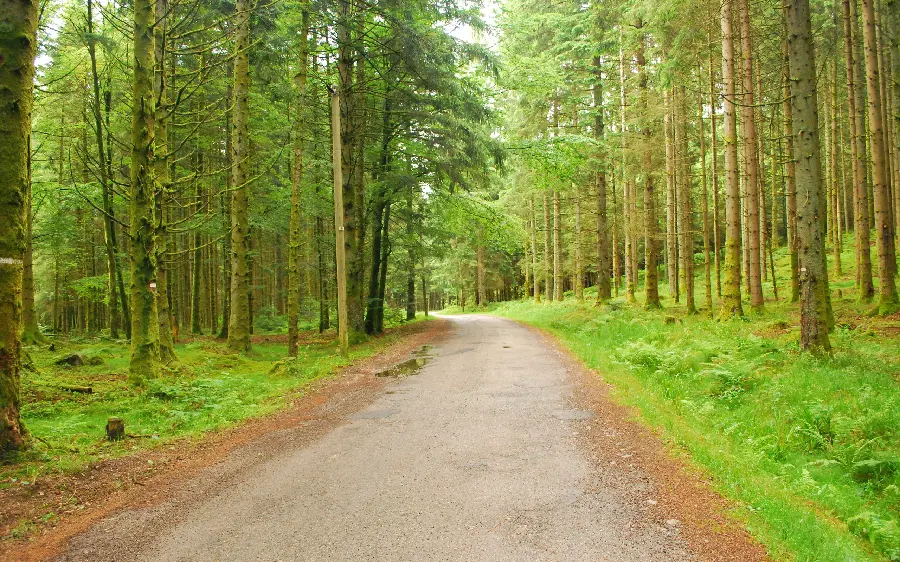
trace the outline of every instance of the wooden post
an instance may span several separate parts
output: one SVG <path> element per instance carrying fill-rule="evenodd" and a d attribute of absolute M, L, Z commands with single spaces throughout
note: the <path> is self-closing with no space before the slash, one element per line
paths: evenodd
<path fill-rule="evenodd" d="M 346 264 L 345 251 L 345 235 L 343 215 L 343 183 L 341 163 L 341 146 L 340 97 L 338 93 L 332 92 L 331 102 L 332 118 L 334 201 L 334 207 L 336 242 L 335 246 L 336 250 L 337 301 L 339 342 L 342 356 L 347 357 L 349 352 L 348 329 Z"/>

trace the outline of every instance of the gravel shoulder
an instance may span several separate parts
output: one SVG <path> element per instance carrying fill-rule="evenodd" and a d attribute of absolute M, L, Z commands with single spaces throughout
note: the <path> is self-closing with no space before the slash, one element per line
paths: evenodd
<path fill-rule="evenodd" d="M 98 516 L 94 525 L 69 540 L 58 560 L 573 560 L 598 561 L 766 560 L 764 551 L 724 514 L 728 507 L 697 474 L 671 455 L 653 434 L 635 422 L 631 411 L 614 403 L 604 382 L 540 333 L 508 320 L 485 316 L 448 317 L 449 333 L 433 340 L 434 347 L 415 354 L 410 346 L 390 359 L 416 359 L 409 372 L 395 371 L 397 378 L 376 376 L 376 365 L 347 374 L 314 395 L 279 426 L 263 427 L 209 462 L 136 498 Z"/>

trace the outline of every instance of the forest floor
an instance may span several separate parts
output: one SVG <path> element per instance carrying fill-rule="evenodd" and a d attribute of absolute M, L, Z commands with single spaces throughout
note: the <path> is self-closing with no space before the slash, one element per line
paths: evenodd
<path fill-rule="evenodd" d="M 371 373 L 384 368 L 443 331 L 443 322 L 416 322 L 389 329 L 385 335 L 352 347 L 349 360 L 342 360 L 335 352 L 333 337 L 305 333 L 298 363 L 281 362 L 287 350 L 280 338 L 262 335 L 254 338 L 254 351 L 246 357 L 228 352 L 224 344 L 207 337 L 194 339 L 177 345 L 179 361 L 147 389 L 137 392 L 126 385 L 128 347 L 119 342 L 95 339 L 55 341 L 53 352 L 45 346 L 27 348 L 34 364 L 23 380 L 24 402 L 23 417 L 33 438 L 33 449 L 0 467 L 0 560 L 37 560 L 52 555 L 67 538 L 112 510 L 158 493 L 160 485 L 193 473 L 218 460 L 231 449 L 278 428 L 302 422 L 308 411 L 337 394 L 355 395 L 356 389 L 347 382 L 359 373 Z M 127 438 L 111 444 L 104 439 L 106 420 L 113 415 L 124 419 Z M 55 365 L 57 359 L 78 353 L 87 363 L 76 367 Z M 66 391 L 65 386 L 91 387 L 91 393 Z"/>
<path fill-rule="evenodd" d="M 730 508 L 697 473 L 669 454 L 659 439 L 633 420 L 633 410 L 611 402 L 608 385 L 538 332 L 506 319 L 469 315 L 428 324 L 438 327 L 406 341 L 405 355 L 393 354 L 394 367 L 373 375 L 373 369 L 351 369 L 268 424 L 241 432 L 244 438 L 222 454 L 215 442 L 209 454 L 217 462 L 180 460 L 173 452 L 159 451 L 173 462 L 194 467 L 140 479 L 144 486 L 131 486 L 114 505 L 83 521 L 78 534 L 57 532 L 55 542 L 43 537 L 19 552 L 36 559 L 58 553 L 58 560 L 491 560 L 664 560 L 755 561 L 769 558 L 727 512 Z M 449 325 L 446 335 L 434 332 Z"/>
<path fill-rule="evenodd" d="M 835 330 L 831 336 L 833 356 L 817 358 L 799 351 L 799 320 L 796 305 L 769 297 L 765 311 L 736 320 L 717 321 L 705 311 L 689 317 L 683 307 L 666 297 L 663 310 L 645 310 L 641 303 L 628 304 L 622 296 L 597 306 L 594 293 L 588 290 L 585 303 L 578 303 L 569 292 L 562 303 L 523 301 L 493 304 L 479 310 L 530 324 L 552 335 L 611 385 L 613 399 L 638 411 L 640 419 L 667 443 L 672 452 L 689 460 L 733 506 L 731 513 L 779 560 L 900 560 L 900 315 L 872 316 L 870 307 L 854 300 L 852 271 L 834 280 Z M 698 279 L 699 302 L 703 301 L 702 281 Z"/>

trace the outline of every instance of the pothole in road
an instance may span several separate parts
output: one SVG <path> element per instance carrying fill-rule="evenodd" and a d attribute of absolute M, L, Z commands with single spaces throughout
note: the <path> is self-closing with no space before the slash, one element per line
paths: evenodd
<path fill-rule="evenodd" d="M 417 374 L 428 362 L 432 358 L 428 356 L 417 357 L 407 360 L 375 374 L 376 377 L 380 377 L 401 378 Z"/>

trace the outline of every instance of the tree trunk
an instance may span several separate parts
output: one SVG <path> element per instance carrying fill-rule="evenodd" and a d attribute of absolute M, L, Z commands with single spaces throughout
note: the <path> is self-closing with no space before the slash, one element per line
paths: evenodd
<path fill-rule="evenodd" d="M 476 235 L 476 306 L 483 306 L 485 302 L 484 265 L 483 228 L 479 226 Z"/>
<path fill-rule="evenodd" d="M 581 224 L 581 202 L 580 191 L 577 185 L 573 185 L 575 208 L 575 239 L 573 244 L 574 256 L 573 289 L 574 295 L 579 302 L 584 302 L 583 285 L 583 268 L 581 252 L 581 241 L 582 237 Z"/>
<path fill-rule="evenodd" d="M 552 260 L 550 250 L 550 244 L 551 230 L 549 216 L 549 202 L 547 194 L 544 192 L 543 199 L 544 245 L 544 270 L 545 302 L 550 303 L 553 301 L 551 269 L 552 265 Z"/>
<path fill-rule="evenodd" d="M 686 309 L 688 314 L 696 314 L 694 287 L 694 270 L 693 266 L 694 248 L 691 202 L 692 179 L 691 174 L 692 163 L 689 155 L 687 135 L 684 129 L 687 119 L 687 97 L 685 87 L 680 85 L 675 98 L 675 131 L 676 149 L 679 155 L 677 161 L 680 165 L 678 172 L 676 185 L 678 189 L 676 196 L 678 215 L 678 236 L 681 282 L 684 292 Z"/>
<path fill-rule="evenodd" d="M 717 100 L 714 73 L 714 65 L 712 53 L 710 54 L 709 61 L 710 106 L 711 110 L 710 116 L 711 122 L 711 170 L 713 190 L 713 245 L 715 260 L 717 296 L 721 298 L 722 294 L 721 255 L 721 229 L 719 197 L 718 166 L 717 154 L 718 150 L 717 143 L 717 122 L 716 118 Z M 710 44 L 712 44 L 712 33 L 710 32 Z"/>
<path fill-rule="evenodd" d="M 746 196 L 748 236 L 747 245 L 749 256 L 749 283 L 751 308 L 756 311 L 761 310 L 764 305 L 761 276 L 760 216 L 759 207 L 759 178 L 756 124 L 753 78 L 753 62 L 750 19 L 748 0 L 738 0 L 740 15 L 743 64 L 743 83 L 745 94 L 742 99 L 744 152 L 745 165 L 747 169 Z"/>
<path fill-rule="evenodd" d="M 3 93 L 0 103 L 0 179 L 0 291 L 0 312 L 5 319 L 0 324 L 0 459 L 26 446 L 26 430 L 20 419 L 21 398 L 20 392 L 22 337 L 22 278 L 26 247 L 27 207 L 29 174 L 31 119 L 33 100 L 34 61 L 37 47 L 38 1 L 0 3 L 0 21 L 4 22 L 4 39 L 0 45 L 0 89 Z"/>
<path fill-rule="evenodd" d="M 232 272 L 228 344 L 231 349 L 241 352 L 248 352 L 251 348 L 250 271 L 248 258 L 250 229 L 248 213 L 249 195 L 248 177 L 249 165 L 249 98 L 250 82 L 249 61 L 251 0 L 236 0 L 233 105 L 232 209 L 231 218 L 232 224 L 231 237 L 232 249 L 231 260 Z"/>
<path fill-rule="evenodd" d="M 661 307 L 658 286 L 658 246 L 657 242 L 658 228 L 654 188 L 654 180 L 652 172 L 652 150 L 653 138 L 651 126 L 644 124 L 642 132 L 644 139 L 642 150 L 642 158 L 644 186 L 643 200 L 644 204 L 645 270 L 645 307 L 649 309 Z M 642 30 L 644 26 L 642 21 L 638 21 L 636 26 L 640 31 L 638 44 L 635 54 L 639 74 L 638 81 L 638 87 L 642 102 L 642 109 L 645 113 L 644 119 L 650 119 L 645 115 L 649 108 L 647 98 L 649 90 L 645 53 L 646 36 Z"/>
<path fill-rule="evenodd" d="M 862 0 L 863 23 L 868 101 L 869 132 L 872 154 L 873 189 L 874 195 L 876 241 L 879 269 L 879 310 L 881 314 L 889 314 L 896 311 L 898 304 L 898 295 L 895 281 L 896 263 L 893 233 L 893 209 L 890 199 L 890 191 L 885 149 L 884 126 L 882 116 L 882 100 L 879 75 L 874 0 Z"/>
<path fill-rule="evenodd" d="M 553 196 L 553 262 L 554 300 L 559 301 L 563 301 L 563 286 L 561 256 L 561 232 L 560 203 L 559 192 L 554 189 Z"/>
<path fill-rule="evenodd" d="M 154 76 L 154 94 L 157 104 L 154 114 L 154 158 L 152 162 L 156 183 L 154 194 L 154 207 L 155 217 L 154 244 L 156 267 L 156 286 L 155 297 L 156 301 L 160 359 L 164 363 L 169 363 L 175 359 L 169 302 L 169 291 L 167 277 L 168 261 L 170 254 L 171 239 L 167 231 L 167 208 L 170 186 L 168 154 L 168 114 L 171 110 L 167 102 L 167 93 L 165 55 L 165 29 L 167 14 L 169 9 L 167 0 L 156 0 L 155 9 L 156 23 L 153 27 L 154 39 L 154 62 L 156 69 Z"/>
<path fill-rule="evenodd" d="M 534 303 L 540 303 L 540 284 L 537 248 L 536 239 L 536 222 L 537 218 L 535 213 L 534 200 L 533 196 L 529 198 L 529 203 L 531 215 L 531 240 L 532 254 L 533 292 Z"/>
<path fill-rule="evenodd" d="M 98 157 L 98 169 L 101 188 L 104 217 L 103 218 L 107 261 L 110 325 L 110 334 L 112 338 L 118 339 L 120 326 L 119 303 L 119 294 L 116 282 L 115 234 L 112 216 L 112 202 L 107 152 L 104 143 L 104 137 L 100 106 L 101 100 L 99 78 L 96 59 L 96 41 L 94 37 L 93 22 L 92 0 L 87 0 L 87 43 L 91 66 L 92 88 L 92 109 Z M 28 320 L 26 311 L 26 325 L 25 334 L 27 339 L 29 332 Z"/>
<path fill-rule="evenodd" d="M 794 128 L 794 145 L 796 152 L 796 179 L 798 192 L 797 231 L 801 279 L 801 345 L 802 349 L 830 351 L 829 334 L 831 314 L 822 216 L 825 210 L 818 125 L 815 65 L 808 0 L 787 0 L 787 12 L 791 94 Z"/>
<path fill-rule="evenodd" d="M 704 110 L 702 86 L 703 76 L 701 63 L 698 58 L 698 105 L 699 141 L 701 165 L 701 190 L 703 221 L 704 280 L 706 310 L 712 315 L 712 263 L 710 247 L 710 223 L 709 208 L 708 185 L 706 163 L 705 129 L 703 116 Z"/>
<path fill-rule="evenodd" d="M 672 91 L 668 87 L 664 92 L 664 125 L 666 169 L 666 268 L 669 294 L 677 304 L 680 300 L 678 272 L 678 241 L 676 177 L 675 148 L 674 136 Z"/>
<path fill-rule="evenodd" d="M 155 286 L 157 275 L 156 268 L 154 207 L 155 183 L 151 170 L 154 160 L 154 125 L 155 99 L 152 79 L 155 65 L 153 29 L 154 13 L 152 0 L 134 0 L 134 72 L 132 106 L 131 197 L 130 206 L 131 270 L 131 299 L 132 333 L 129 381 L 136 385 L 143 385 L 145 381 L 158 375 L 160 357 L 159 346 L 159 329 Z"/>
<path fill-rule="evenodd" d="M 721 316 L 726 317 L 743 315 L 741 299 L 741 226 L 740 191 L 737 152 L 737 129 L 736 124 L 734 42 L 732 15 L 732 0 L 725 0 L 722 7 L 721 16 L 724 96 L 723 95 L 723 140 L 725 147 L 725 195 L 726 227 L 725 260 L 722 306 Z"/>
<path fill-rule="evenodd" d="M 32 241 L 33 223 L 31 173 L 31 138 L 29 133 L 26 152 L 27 160 L 26 170 L 28 174 L 26 184 L 27 189 L 25 211 L 26 228 L 25 237 L 25 248 L 23 264 L 22 293 L 22 311 L 23 325 L 22 344 L 41 344 L 47 341 L 40 331 L 35 306 Z M 116 289 L 113 284 L 112 289 Z"/>
<path fill-rule="evenodd" d="M 610 275 L 610 256 L 616 252 L 616 247 L 610 248 L 607 214 L 607 180 L 605 168 L 604 151 L 600 150 L 598 156 L 601 160 L 600 167 L 595 174 L 595 182 L 597 193 L 597 303 L 611 298 Z M 593 78 L 592 91 L 594 115 L 593 137 L 599 144 L 604 135 L 602 72 L 602 58 L 594 57 L 592 63 Z M 576 290 L 580 292 L 583 282 L 579 279 L 576 284 Z M 584 299 L 582 294 L 578 300 Z M 580 214 L 580 200 L 578 209 Z M 580 250 L 578 256 L 580 262 Z"/>
<path fill-rule="evenodd" d="M 306 118 L 304 110 L 307 106 L 306 93 L 308 62 L 310 17 L 308 6 L 304 3 L 302 9 L 300 38 L 300 55 L 297 63 L 298 67 L 294 79 L 297 106 L 295 116 L 294 145 L 294 162 L 292 180 L 291 206 L 289 224 L 288 287 L 287 311 L 288 323 L 288 353 L 292 358 L 297 356 L 299 334 L 298 329 L 301 302 L 302 240 L 302 217 L 301 192 L 304 173 L 303 136 L 301 132 Z"/>
<path fill-rule="evenodd" d="M 862 302 L 869 302 L 874 296 L 874 288 L 871 263 L 870 238 L 870 221 L 867 180 L 868 170 L 865 126 L 864 95 L 859 73 L 858 40 L 855 22 L 856 16 L 856 0 L 843 0 L 843 8 L 845 55 L 847 69 L 848 95 L 851 141 L 852 165 L 854 180 L 854 231 L 856 242 L 857 282 L 860 291 L 859 297 Z"/>

